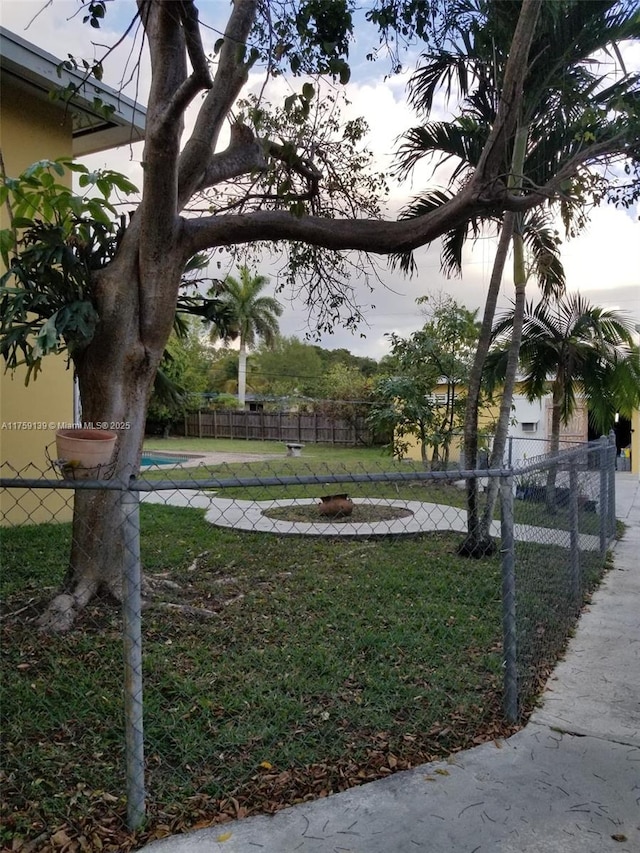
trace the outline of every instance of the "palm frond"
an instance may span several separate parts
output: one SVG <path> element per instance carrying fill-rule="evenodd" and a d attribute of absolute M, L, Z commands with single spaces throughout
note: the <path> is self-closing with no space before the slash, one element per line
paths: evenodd
<path fill-rule="evenodd" d="M 423 55 L 422 59 L 424 64 L 420 66 L 411 80 L 409 88 L 409 103 L 417 110 L 427 115 L 432 111 L 435 94 L 441 93 L 443 89 L 446 103 L 454 96 L 466 96 L 476 75 L 473 59 L 461 53 L 454 53 L 450 51 L 444 51 L 439 55 L 435 56 Z"/>
<path fill-rule="evenodd" d="M 392 270 L 398 269 L 405 275 L 412 278 L 417 272 L 418 268 L 415 259 L 413 251 L 401 252 L 393 253 L 388 256 L 390 266 Z"/>
<path fill-rule="evenodd" d="M 154 381 L 153 392 L 156 402 L 171 408 L 176 408 L 183 405 L 187 396 L 185 389 L 170 378 L 165 369 L 170 364 L 173 359 L 168 350 L 165 350 L 161 364 L 157 370 Z"/>
<path fill-rule="evenodd" d="M 553 226 L 553 221 L 548 211 L 543 208 L 539 208 L 529 212 L 525 218 L 525 226 L 523 230 L 523 238 L 531 264 L 541 290 L 545 296 L 558 298 L 564 293 L 566 286 L 566 278 L 564 268 L 561 259 L 560 247 L 561 243 L 557 232 Z"/>
<path fill-rule="evenodd" d="M 451 230 L 442 236 L 441 269 L 444 274 L 448 276 L 462 276 L 462 270 L 463 250 L 471 233 L 477 237 L 479 230 L 479 225 L 476 220 L 470 220 Z"/>
<path fill-rule="evenodd" d="M 434 189 L 425 191 L 423 194 L 414 198 L 400 213 L 400 218 L 407 219 L 415 218 L 429 213 L 437 209 L 453 197 L 454 193 L 449 189 Z"/>
<path fill-rule="evenodd" d="M 405 178 L 420 160 L 427 156 L 436 155 L 436 167 L 452 159 L 460 161 L 454 170 L 451 180 L 455 181 L 463 176 L 478 162 L 487 133 L 487 127 L 471 120 L 467 119 L 463 121 L 449 122 L 433 122 L 414 127 L 407 131 L 398 150 L 398 162 L 394 172 L 400 179 Z"/>
<path fill-rule="evenodd" d="M 570 294 L 559 300 L 543 300 L 536 305 L 528 303 L 525 308 L 520 359 L 524 393 L 532 400 L 542 397 L 553 386 L 560 401 L 562 422 L 568 423 L 574 412 L 580 395 L 586 400 L 594 424 L 603 431 L 610 427 L 614 411 L 631 412 L 640 402 L 640 354 L 633 340 L 633 322 L 623 314 L 593 305 L 582 294 Z M 500 317 L 493 330 L 496 355 L 492 355 L 492 369 L 499 380 L 500 352 L 505 350 L 513 320 L 513 310 Z"/>

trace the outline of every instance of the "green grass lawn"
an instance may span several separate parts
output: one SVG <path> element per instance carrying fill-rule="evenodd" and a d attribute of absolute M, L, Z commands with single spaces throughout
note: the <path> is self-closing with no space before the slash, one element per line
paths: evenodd
<path fill-rule="evenodd" d="M 212 453 L 221 452 L 234 453 L 271 454 L 277 457 L 286 458 L 286 443 L 281 441 L 270 441 L 172 437 L 167 439 L 157 438 L 147 438 L 144 443 L 144 450 L 180 453 Z M 382 447 L 348 446 L 325 444 L 305 444 L 301 459 L 310 458 L 316 460 L 320 459 L 329 460 L 337 458 L 345 462 L 349 461 L 359 463 L 373 462 L 377 464 L 381 462 L 391 462 L 391 455 Z"/>
<path fill-rule="evenodd" d="M 89 848 L 124 851 L 144 839 L 208 820 L 265 811 L 348 787 L 455 751 L 506 732 L 501 713 L 501 642 L 500 567 L 498 557 L 472 562 L 456 556 L 461 534 L 439 533 L 376 541 L 276 536 L 211 527 L 200 510 L 141 505 L 141 549 L 145 575 L 153 582 L 154 596 L 144 613 L 145 737 L 150 819 L 145 832 L 133 839 L 125 834 L 121 616 L 115 602 L 93 601 L 69 636 L 42 637 L 33 622 L 62 582 L 68 560 L 70 524 L 27 526 L 3 531 L 2 627 L 3 821 L 8 828 L 0 839 L 47 837 L 58 830 L 75 839 L 89 832 Z M 567 553 L 549 546 L 523 545 L 518 554 L 520 577 L 522 668 L 528 703 L 563 647 L 574 613 L 564 613 Z M 301 458 L 235 463 L 214 468 L 214 476 L 282 476 L 289 472 L 324 474 L 412 470 L 375 450 L 311 446 Z M 372 482 L 342 487 L 355 499 L 367 495 L 463 506 L 464 492 L 445 482 Z M 308 486 L 261 486 L 223 490 L 225 498 L 317 497 L 327 492 L 325 483 Z M 564 526 L 567 513 L 548 516 L 543 506 L 516 500 L 516 520 L 546 526 Z M 154 449 L 206 450 L 232 442 L 153 441 Z M 267 447 L 269 442 L 234 442 L 240 452 Z M 186 469 L 172 469 L 157 476 L 194 475 Z"/>
<path fill-rule="evenodd" d="M 141 479 L 152 481 L 167 480 L 179 483 L 187 479 L 204 480 L 208 479 L 301 477 L 362 476 L 385 473 L 398 474 L 424 471 L 423 467 L 417 462 L 395 460 L 379 448 L 358 448 L 327 445 L 307 445 L 299 458 L 286 457 L 280 442 L 239 441 L 204 439 L 168 439 L 145 442 L 145 449 L 179 452 L 240 452 L 257 454 L 255 460 L 204 465 L 196 467 L 175 467 L 163 466 L 142 472 Z M 340 487 L 325 481 L 316 484 L 298 485 L 270 485 L 226 487 L 218 492 L 222 497 L 246 500 L 257 500 L 315 498 L 338 491 L 347 491 L 354 500 L 365 497 L 375 497 L 441 503 L 460 507 L 464 506 L 464 491 L 444 481 L 411 481 L 391 480 L 387 482 L 348 483 Z M 274 458 L 260 460 L 259 454 L 276 453 Z"/>
<path fill-rule="evenodd" d="M 278 537 L 216 529 L 205 523 L 201 511 L 142 505 L 142 557 L 148 577 L 171 582 L 144 613 L 145 739 L 152 829 L 170 819 L 188 826 L 202 815 L 221 818 L 232 796 L 244 815 L 352 785 L 471 745 L 503 731 L 500 710 L 500 573 L 497 559 L 469 563 L 455 556 L 456 538 L 444 535 L 372 542 Z M 69 636 L 39 637 L 32 620 L 59 585 L 67 562 L 69 525 L 39 525 L 4 532 L 3 716 L 4 820 L 10 833 L 31 837 L 60 828 L 115 826 L 123 816 L 122 657 L 119 608 L 106 600 L 92 603 Z M 119 835 L 114 849 L 123 850 L 129 842 Z M 210 619 L 193 614 L 210 610 Z"/>

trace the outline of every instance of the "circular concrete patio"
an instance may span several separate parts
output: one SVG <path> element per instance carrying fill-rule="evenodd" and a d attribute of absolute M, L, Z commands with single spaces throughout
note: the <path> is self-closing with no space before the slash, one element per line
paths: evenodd
<path fill-rule="evenodd" d="M 143 493 L 140 498 L 143 502 L 204 509 L 206 520 L 213 525 L 237 530 L 273 533 L 279 535 L 335 536 L 340 537 L 372 537 L 410 535 L 439 531 L 466 532 L 466 510 L 442 504 L 370 498 L 361 498 L 357 503 L 395 507 L 409 510 L 413 516 L 366 523 L 352 522 L 293 522 L 270 518 L 263 513 L 277 507 L 316 504 L 316 499 L 250 501 L 218 497 L 216 492 L 181 489 L 169 489 Z M 570 547 L 570 532 L 563 530 L 516 523 L 514 527 L 515 540 L 566 547 Z M 599 536 L 582 533 L 578 536 L 580 550 L 596 551 L 599 547 Z M 501 534 L 499 520 L 491 524 L 491 537 L 499 538 Z"/>
<path fill-rule="evenodd" d="M 289 521 L 271 518 L 264 514 L 271 509 L 290 506 L 305 506 L 317 504 L 317 499 L 246 501 L 225 499 L 215 496 L 205 516 L 207 521 L 217 526 L 287 535 L 362 537 L 415 534 L 427 531 L 440 530 L 464 531 L 466 522 L 464 511 L 458 508 L 421 502 L 370 498 L 359 499 L 356 503 L 405 509 L 413 514 L 409 516 L 371 522 L 343 521 L 335 522 L 318 519 L 318 523 Z"/>

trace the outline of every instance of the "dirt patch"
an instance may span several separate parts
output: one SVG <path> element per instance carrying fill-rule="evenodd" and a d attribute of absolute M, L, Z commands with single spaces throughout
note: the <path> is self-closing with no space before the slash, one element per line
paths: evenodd
<path fill-rule="evenodd" d="M 319 513 L 317 504 L 298 506 L 294 505 L 274 508 L 264 511 L 263 515 L 273 519 L 294 522 L 302 522 L 319 524 L 366 523 L 371 523 L 409 517 L 414 515 L 409 509 L 382 505 L 362 504 L 355 503 L 351 516 L 339 517 L 329 517 L 323 516 Z"/>

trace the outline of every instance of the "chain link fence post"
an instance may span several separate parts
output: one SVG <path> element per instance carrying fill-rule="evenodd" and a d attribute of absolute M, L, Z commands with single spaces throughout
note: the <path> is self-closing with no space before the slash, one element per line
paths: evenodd
<path fill-rule="evenodd" d="M 503 699 L 505 716 L 509 722 L 516 723 L 518 716 L 518 685 L 517 662 L 515 555 L 514 524 L 514 479 L 512 475 L 500 478 L 501 520 L 502 611 L 503 631 L 503 661 L 504 673 L 503 677 L 504 691 Z"/>
<path fill-rule="evenodd" d="M 601 436 L 599 443 L 598 461 L 600 476 L 599 526 L 600 550 L 601 557 L 604 558 L 608 547 L 608 540 L 610 511 L 609 502 L 609 475 L 608 471 L 609 463 L 609 439 L 605 436 Z"/>
<path fill-rule="evenodd" d="M 609 538 L 614 540 L 616 532 L 616 512 L 615 501 L 616 479 L 616 457 L 617 451 L 615 430 L 609 431 L 609 486 L 608 490 L 609 506 Z"/>
<path fill-rule="evenodd" d="M 570 540 L 570 566 L 571 590 L 573 601 L 579 604 L 582 594 L 581 562 L 580 557 L 579 508 L 579 492 L 577 460 L 571 459 L 569 467 L 569 518 Z"/>
<path fill-rule="evenodd" d="M 124 693 L 125 715 L 126 771 L 127 821 L 130 831 L 140 827 L 145 817 L 145 791 L 143 725 L 142 627 L 141 608 L 141 581 L 139 499 L 139 492 L 130 488 L 121 492 L 122 520 L 124 528 L 123 603 L 123 633 L 125 678 Z"/>

